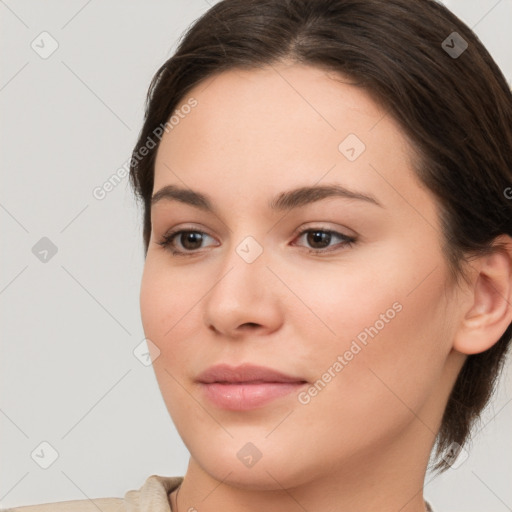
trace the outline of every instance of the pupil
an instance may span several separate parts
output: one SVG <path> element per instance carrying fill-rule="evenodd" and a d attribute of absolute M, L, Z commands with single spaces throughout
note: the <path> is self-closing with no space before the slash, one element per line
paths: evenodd
<path fill-rule="evenodd" d="M 195 243 L 198 247 L 199 246 L 201 245 L 201 241 L 202 235 L 199 233 L 190 232 L 183 235 L 182 236 L 182 245 L 187 249 L 195 249 L 199 248 L 194 245 Z M 189 246 L 189 242 L 190 242 L 192 246 Z"/>
<path fill-rule="evenodd" d="M 314 246 L 315 244 L 320 243 L 322 247 L 313 247 L 316 248 L 322 248 L 328 246 L 330 242 L 331 236 L 331 234 L 329 233 L 324 232 L 320 231 L 315 231 L 317 232 L 310 232 L 308 236 L 308 243 L 309 243 Z"/>

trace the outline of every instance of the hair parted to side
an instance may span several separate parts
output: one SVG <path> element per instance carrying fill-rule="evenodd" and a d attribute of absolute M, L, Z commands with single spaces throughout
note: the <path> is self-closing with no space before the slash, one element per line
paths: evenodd
<path fill-rule="evenodd" d="M 222 0 L 189 27 L 183 36 L 174 55 L 159 68 L 149 87 L 144 123 L 131 159 L 130 181 L 144 209 L 143 230 L 144 250 L 147 255 L 151 231 L 150 203 L 154 181 L 154 166 L 158 143 L 141 159 L 139 151 L 158 127 L 165 124 L 191 89 L 207 78 L 232 68 L 253 69 L 285 61 L 316 66 L 348 77 L 374 97 L 400 125 L 417 155 L 415 171 L 419 179 L 432 193 L 437 203 L 442 229 L 444 253 L 455 282 L 466 280 L 465 265 L 472 257 L 491 252 L 494 239 L 503 233 L 512 236 L 512 199 L 504 192 L 512 187 L 512 94 L 503 74 L 475 34 L 451 12 L 434 0 Z M 451 393 L 436 442 L 436 470 L 443 471 L 449 467 L 443 456 L 453 442 L 464 445 L 476 420 L 491 397 L 512 337 L 512 323 L 497 343 L 485 352 L 468 356 Z M 455 59 L 441 45 L 454 31 L 468 43 L 467 49 Z"/>

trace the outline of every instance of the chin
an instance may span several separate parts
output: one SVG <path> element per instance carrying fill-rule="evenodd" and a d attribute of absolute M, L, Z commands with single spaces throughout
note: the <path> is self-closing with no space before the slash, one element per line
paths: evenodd
<path fill-rule="evenodd" d="M 249 441 L 240 442 L 232 439 L 227 443 L 218 443 L 216 451 L 212 452 L 211 446 L 205 447 L 204 451 L 195 450 L 190 452 L 194 461 L 207 473 L 215 479 L 238 489 L 261 491 L 281 490 L 285 488 L 291 488 L 302 485 L 311 479 L 311 475 L 315 468 L 310 465 L 302 467 L 295 459 L 296 449 L 291 445 L 277 448 L 267 441 L 256 439 L 252 446 Z M 258 446 L 261 455 L 257 455 Z M 255 457 L 260 457 L 255 463 Z M 252 455 L 253 461 L 249 460 Z"/>

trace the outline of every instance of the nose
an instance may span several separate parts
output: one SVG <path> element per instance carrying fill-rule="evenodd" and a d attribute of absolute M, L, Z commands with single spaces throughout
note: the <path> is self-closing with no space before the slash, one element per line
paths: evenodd
<path fill-rule="evenodd" d="M 269 259 L 265 250 L 252 262 L 248 259 L 244 259 L 244 254 L 234 248 L 225 257 L 219 267 L 218 273 L 210 291 L 203 301 L 205 326 L 217 334 L 232 338 L 239 338 L 245 335 L 267 335 L 277 330 L 282 323 L 283 313 L 283 304 L 280 298 L 279 281 L 268 267 Z"/>

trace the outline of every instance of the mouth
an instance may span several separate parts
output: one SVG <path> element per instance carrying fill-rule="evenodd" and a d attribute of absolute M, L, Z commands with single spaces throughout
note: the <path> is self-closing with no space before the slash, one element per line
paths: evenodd
<path fill-rule="evenodd" d="M 308 383 L 304 382 L 254 382 L 224 383 L 216 382 L 214 383 L 202 383 L 201 385 L 205 396 L 215 405 L 221 408 L 234 411 L 244 411 L 262 407 L 271 402 L 299 390 Z"/>
<path fill-rule="evenodd" d="M 207 399 L 219 408 L 235 411 L 243 411 L 262 407 L 275 400 L 286 396 L 308 384 L 305 379 L 286 374 L 270 368 L 246 364 L 236 367 L 223 364 L 211 367 L 199 375 L 197 379 L 204 395 Z"/>

